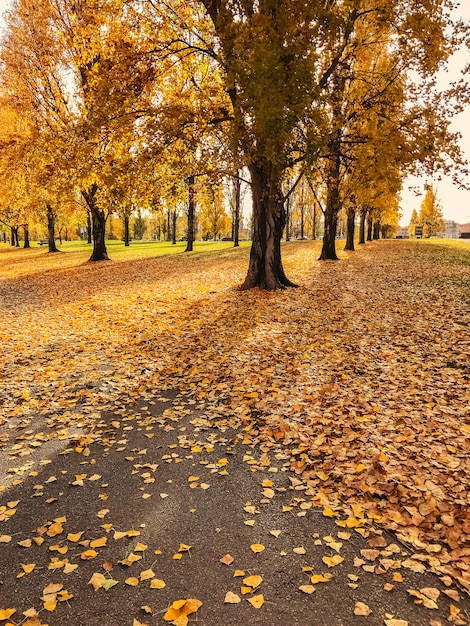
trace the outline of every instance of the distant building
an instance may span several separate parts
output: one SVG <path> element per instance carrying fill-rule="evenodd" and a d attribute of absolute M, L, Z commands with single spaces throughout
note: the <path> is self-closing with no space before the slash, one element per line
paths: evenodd
<path fill-rule="evenodd" d="M 442 235 L 446 238 L 457 239 L 460 237 L 460 228 L 458 223 L 454 221 L 450 220 L 446 220 L 444 221 L 445 225 L 445 231 Z"/>
<path fill-rule="evenodd" d="M 470 223 L 466 223 L 468 224 L 461 224 L 459 225 L 460 233 L 460 238 L 466 239 L 470 239 Z"/>
<path fill-rule="evenodd" d="M 399 227 L 396 236 L 397 239 L 408 239 L 409 237 L 408 231 L 408 227 Z"/>

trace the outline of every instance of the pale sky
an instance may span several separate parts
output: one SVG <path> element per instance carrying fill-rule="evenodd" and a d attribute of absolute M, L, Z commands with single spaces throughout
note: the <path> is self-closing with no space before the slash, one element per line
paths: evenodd
<path fill-rule="evenodd" d="M 462 223 L 470 223 L 470 191 L 461 190 L 448 177 L 440 180 L 408 178 L 404 182 L 401 205 L 403 215 L 401 225 L 408 225 L 412 210 L 415 208 L 419 210 L 423 195 L 417 197 L 408 187 L 419 187 L 423 192 L 425 183 L 433 183 L 437 188 L 437 194 L 442 206 L 444 218 Z M 462 134 L 461 144 L 467 157 L 470 162 L 470 107 L 467 107 L 466 111 L 455 118 L 453 128 Z M 466 63 L 470 63 L 470 52 L 466 50 L 455 55 L 449 67 L 448 77 L 449 81 L 458 76 L 460 71 Z M 466 0 L 462 0 L 460 8 L 456 12 L 456 16 L 470 21 L 470 3 Z M 4 27 L 1 15 L 11 4 L 10 0 L 0 0 L 0 27 Z"/>

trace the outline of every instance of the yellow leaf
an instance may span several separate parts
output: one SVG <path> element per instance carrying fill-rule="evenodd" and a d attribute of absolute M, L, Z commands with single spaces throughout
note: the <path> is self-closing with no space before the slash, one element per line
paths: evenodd
<path fill-rule="evenodd" d="M 0 535 L 0 543 L 8 543 L 11 541 L 12 537 L 8 535 Z M 18 543 L 20 543 L 19 541 Z"/>
<path fill-rule="evenodd" d="M 263 579 L 261 576 L 257 575 L 252 575 L 243 579 L 244 584 L 254 589 L 260 585 L 262 583 Z"/>
<path fill-rule="evenodd" d="M 10 608 L 6 609 L 0 609 L 0 620 L 6 620 L 10 618 L 16 611 L 17 610 L 13 608 Z"/>
<path fill-rule="evenodd" d="M 163 580 L 159 579 L 152 579 L 150 583 L 150 588 L 155 589 L 162 589 L 166 587 L 166 583 Z"/>
<path fill-rule="evenodd" d="M 231 592 L 227 592 L 224 601 L 224 603 L 228 603 L 232 604 L 239 603 L 241 602 L 241 598 L 236 594 Z"/>
<path fill-rule="evenodd" d="M 336 516 L 336 513 L 332 509 L 326 508 L 323 511 L 323 515 L 327 517 L 332 517 Z"/>
<path fill-rule="evenodd" d="M 356 466 L 355 471 L 356 473 L 360 473 L 367 469 L 367 468 L 363 463 L 362 465 L 361 463 Z"/>
<path fill-rule="evenodd" d="M 82 553 L 81 554 L 81 559 L 84 560 L 90 560 L 96 557 L 98 553 L 94 550 L 90 549 L 91 550 L 87 550 Z"/>
<path fill-rule="evenodd" d="M 251 605 L 257 609 L 261 608 L 264 603 L 264 598 L 263 594 L 259 594 L 255 596 L 252 596 L 254 597 L 248 599 L 248 601 Z"/>
<path fill-rule="evenodd" d="M 192 546 L 181 543 L 180 544 L 178 551 L 179 552 L 189 551 L 192 547 Z"/>
<path fill-rule="evenodd" d="M 343 562 L 345 560 L 339 554 L 335 554 L 335 555 L 331 557 L 327 556 L 322 557 L 323 562 L 329 567 L 333 567 Z"/>
<path fill-rule="evenodd" d="M 328 574 L 318 574 L 312 575 L 310 580 L 312 584 L 324 583 L 328 582 L 332 579 L 332 575 L 327 573 Z"/>
<path fill-rule="evenodd" d="M 36 565 L 37 564 L 33 563 L 31 564 L 21 564 L 21 566 L 25 573 L 27 574 L 31 573 L 34 569 Z"/>
<path fill-rule="evenodd" d="M 100 573 L 94 573 L 88 582 L 88 584 L 92 585 L 95 591 L 96 591 L 102 587 L 106 579 L 105 576 Z"/>
<path fill-rule="evenodd" d="M 102 537 L 91 541 L 90 546 L 92 548 L 94 548 L 106 546 L 107 542 L 107 538 L 106 537 Z"/>
<path fill-rule="evenodd" d="M 135 577 L 130 577 L 125 580 L 125 584 L 129 585 L 130 586 L 138 586 L 139 582 L 139 579 Z"/>
<path fill-rule="evenodd" d="M 315 587 L 312 585 L 303 585 L 299 587 L 299 591 L 300 590 L 305 593 L 310 595 L 311 594 L 315 591 Z"/>
<path fill-rule="evenodd" d="M 140 577 L 140 579 L 141 581 L 150 579 L 155 577 L 155 575 L 152 569 L 148 569 L 146 570 L 141 572 Z"/>
<path fill-rule="evenodd" d="M 261 544 L 257 543 L 255 544 L 251 544 L 250 549 L 255 553 L 259 553 L 265 550 L 265 546 Z"/>
<path fill-rule="evenodd" d="M 297 547 L 293 549 L 293 552 L 296 554 L 302 555 L 306 554 L 306 550 L 305 548 L 301 546 L 302 547 Z"/>
<path fill-rule="evenodd" d="M 74 534 L 70 533 L 67 535 L 67 539 L 72 542 L 78 542 L 83 534 L 83 531 Z"/>

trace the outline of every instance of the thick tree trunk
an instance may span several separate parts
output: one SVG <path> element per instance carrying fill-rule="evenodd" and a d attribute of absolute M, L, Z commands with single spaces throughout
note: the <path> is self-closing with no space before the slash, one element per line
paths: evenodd
<path fill-rule="evenodd" d="M 129 216 L 125 214 L 124 219 L 124 244 L 127 248 L 130 244 L 130 237 L 129 220 Z"/>
<path fill-rule="evenodd" d="M 373 219 L 371 215 L 369 213 L 367 220 L 367 241 L 372 241 L 373 239 Z"/>
<path fill-rule="evenodd" d="M 376 240 L 380 238 L 380 222 L 378 221 L 374 223 L 373 230 L 373 236 L 374 240 Z"/>
<path fill-rule="evenodd" d="M 89 210 L 87 212 L 87 242 L 88 244 L 92 244 L 92 225 L 91 214 Z"/>
<path fill-rule="evenodd" d="M 23 226 L 24 232 L 24 248 L 29 248 L 31 247 L 30 243 L 29 234 L 29 229 L 28 224 L 24 224 Z"/>
<path fill-rule="evenodd" d="M 233 220 L 233 237 L 234 247 L 239 247 L 239 232 L 240 228 L 241 206 L 241 182 L 237 175 L 234 182 L 234 198 L 235 202 Z M 238 174 L 242 174 L 239 171 Z"/>
<path fill-rule="evenodd" d="M 253 238 L 247 275 L 241 289 L 245 290 L 257 287 L 267 290 L 283 289 L 288 286 L 295 286 L 286 276 L 282 265 L 280 244 L 285 222 L 285 211 L 281 187 L 280 174 L 271 163 L 261 159 L 259 162 L 253 163 L 249 166 L 251 180 L 253 203 Z"/>
<path fill-rule="evenodd" d="M 53 253 L 60 252 L 56 245 L 55 238 L 55 215 L 53 209 L 51 205 L 47 204 L 46 207 L 47 222 L 48 234 L 48 252 Z"/>
<path fill-rule="evenodd" d="M 354 243 L 355 222 L 356 212 L 354 206 L 348 206 L 347 211 L 347 229 L 345 250 L 353 251 L 355 250 Z"/>
<path fill-rule="evenodd" d="M 11 226 L 11 243 L 12 247 L 20 247 L 19 242 L 19 227 L 17 226 Z"/>
<path fill-rule="evenodd" d="M 336 239 L 338 215 L 341 207 L 340 200 L 340 178 L 341 154 L 340 131 L 336 131 L 335 135 L 329 143 L 330 153 L 330 157 L 327 168 L 327 196 L 324 217 L 324 231 L 322 251 L 319 260 L 339 260 L 336 251 Z"/>
<path fill-rule="evenodd" d="M 187 180 L 188 184 L 188 206 L 187 239 L 187 243 L 186 247 L 185 252 L 189 252 L 193 251 L 193 247 L 195 236 L 195 175 L 190 175 Z"/>
<path fill-rule="evenodd" d="M 359 244 L 365 244 L 366 225 L 367 211 L 362 209 L 361 208 L 360 217 L 359 238 Z"/>
<path fill-rule="evenodd" d="M 93 238 L 93 251 L 89 261 L 95 262 L 100 261 L 109 260 L 105 243 L 106 219 L 104 211 L 98 207 L 96 199 L 96 193 L 98 189 L 97 185 L 93 184 L 88 190 L 82 190 L 82 195 L 84 198 L 90 211 L 91 215 Z"/>

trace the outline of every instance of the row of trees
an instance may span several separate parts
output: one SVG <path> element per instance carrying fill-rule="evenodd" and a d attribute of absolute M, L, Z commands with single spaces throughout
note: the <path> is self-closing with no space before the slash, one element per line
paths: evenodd
<path fill-rule="evenodd" d="M 252 244 L 249 267 L 243 288 L 277 289 L 292 284 L 283 271 L 280 242 L 283 234 L 289 239 L 294 211 L 301 216 L 302 227 L 314 234 L 321 214 L 323 226 L 322 259 L 336 259 L 335 241 L 339 212 L 347 214 L 347 247 L 353 250 L 356 215 L 360 221 L 360 242 L 365 240 L 366 229 L 385 230 L 397 225 L 402 177 L 408 172 L 456 171 L 463 165 L 456 137 L 448 124 L 461 105 L 465 84 L 456 84 L 444 94 L 436 90 L 435 75 L 465 38 L 468 25 L 451 22 L 452 0 L 348 0 L 308 2 L 301 0 L 126 0 L 17 0 L 7 17 L 7 29 L 1 46 L 0 121 L 0 213 L 3 223 L 17 224 L 19 215 L 42 211 L 48 224 L 51 247 L 54 240 L 54 224 L 61 213 L 80 205 L 89 213 L 93 234 L 92 261 L 107 259 L 105 237 L 107 216 L 117 212 L 125 222 L 135 209 L 175 211 L 184 204 L 187 219 L 187 251 L 193 248 L 196 211 L 209 193 L 213 205 L 230 200 L 235 234 L 240 217 L 242 182 L 250 185 L 252 201 Z M 223 190 L 231 180 L 231 194 Z"/>

